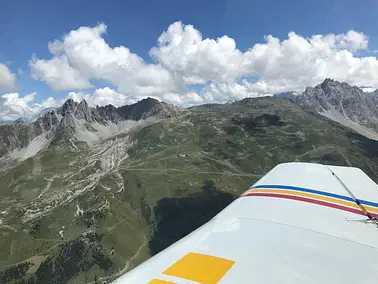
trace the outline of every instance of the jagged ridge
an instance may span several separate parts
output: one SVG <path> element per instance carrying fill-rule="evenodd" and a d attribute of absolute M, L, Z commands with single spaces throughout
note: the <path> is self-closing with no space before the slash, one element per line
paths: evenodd
<path fill-rule="evenodd" d="M 164 118 L 174 116 L 181 112 L 180 109 L 172 105 L 160 102 L 156 99 L 148 98 L 131 105 L 127 105 L 117 108 L 112 105 L 94 108 L 89 107 L 85 99 L 79 103 L 69 99 L 60 107 L 46 113 L 33 122 L 24 124 L 20 123 L 0 126 L 0 157 L 10 155 L 16 158 L 28 158 L 49 145 L 71 148 L 73 141 L 82 141 L 89 145 L 98 140 L 107 136 L 112 135 L 129 127 L 121 123 L 127 121 L 137 121 L 151 117 L 160 118 Z"/>

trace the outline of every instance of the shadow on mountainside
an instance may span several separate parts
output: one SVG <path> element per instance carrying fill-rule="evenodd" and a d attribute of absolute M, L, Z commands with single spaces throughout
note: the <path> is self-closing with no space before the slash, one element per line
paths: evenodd
<path fill-rule="evenodd" d="M 349 131 L 351 132 L 347 132 L 347 137 L 351 140 L 354 145 L 358 146 L 358 147 L 362 153 L 363 154 L 368 157 L 378 157 L 378 141 L 373 140 L 366 137 L 360 134 L 353 132 Z"/>
<path fill-rule="evenodd" d="M 155 227 L 155 231 L 149 243 L 149 248 L 152 255 L 155 255 L 177 241 L 190 233 L 208 221 L 234 200 L 234 196 L 230 193 L 226 192 L 218 191 L 214 182 L 212 181 L 204 181 L 201 192 L 194 193 L 182 198 L 161 198 L 154 209 L 155 218 L 156 222 Z"/>

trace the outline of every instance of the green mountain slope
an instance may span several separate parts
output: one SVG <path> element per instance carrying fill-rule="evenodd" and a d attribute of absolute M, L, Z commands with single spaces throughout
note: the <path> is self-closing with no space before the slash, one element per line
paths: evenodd
<path fill-rule="evenodd" d="M 179 115 L 153 122 L 107 139 L 92 147 L 61 151 L 56 145 L 20 163 L 10 164 L 0 170 L 0 283 L 92 283 L 109 281 L 129 270 L 190 232 L 212 217 L 278 163 L 296 161 L 316 162 L 326 164 L 355 166 L 361 168 L 374 180 L 378 181 L 378 142 L 370 140 L 340 125 L 317 114 L 307 112 L 291 101 L 269 98 L 242 100 L 229 106 L 221 105 L 206 105 L 188 110 Z"/>

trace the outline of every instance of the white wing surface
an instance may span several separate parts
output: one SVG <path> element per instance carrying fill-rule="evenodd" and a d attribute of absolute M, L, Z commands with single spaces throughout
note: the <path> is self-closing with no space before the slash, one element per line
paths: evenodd
<path fill-rule="evenodd" d="M 378 187 L 361 169 L 302 163 L 279 164 L 241 196 L 206 224 L 128 273 L 120 277 L 115 283 L 150 283 L 154 284 L 191 283 L 213 284 L 220 283 L 351 283 L 378 283 L 378 230 L 375 218 L 378 214 Z"/>

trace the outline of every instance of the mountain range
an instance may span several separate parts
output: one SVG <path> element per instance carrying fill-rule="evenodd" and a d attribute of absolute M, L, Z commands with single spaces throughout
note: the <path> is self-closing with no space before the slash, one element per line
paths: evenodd
<path fill-rule="evenodd" d="M 378 182 L 378 141 L 372 140 L 377 130 L 377 93 L 363 93 L 359 88 L 327 79 L 323 83 L 296 96 L 249 98 L 225 104 L 210 104 L 183 109 L 149 98 L 133 104 L 117 108 L 111 105 L 92 108 L 84 101 L 67 100 L 61 107 L 45 111 L 33 121 L 0 126 L 0 283 L 107 283 L 173 243 L 207 221 L 278 163 L 293 161 L 311 162 L 360 167 L 374 180 Z"/>
<path fill-rule="evenodd" d="M 145 120 L 150 117 L 159 118 L 176 115 L 180 112 L 179 108 L 173 106 L 165 103 L 161 103 L 154 99 L 149 98 L 141 101 L 135 104 L 117 108 L 111 105 L 103 106 L 105 107 L 90 108 L 85 100 L 78 103 L 71 99 L 67 100 L 61 107 L 53 109 L 46 110 L 36 119 L 32 122 L 28 123 L 22 122 L 16 122 L 12 124 L 4 125 L 0 127 L 0 157 L 7 157 L 20 159 L 24 160 L 53 145 L 60 145 L 60 149 L 66 148 L 66 150 L 89 146 L 98 141 L 124 131 L 137 124 L 137 121 Z"/>

